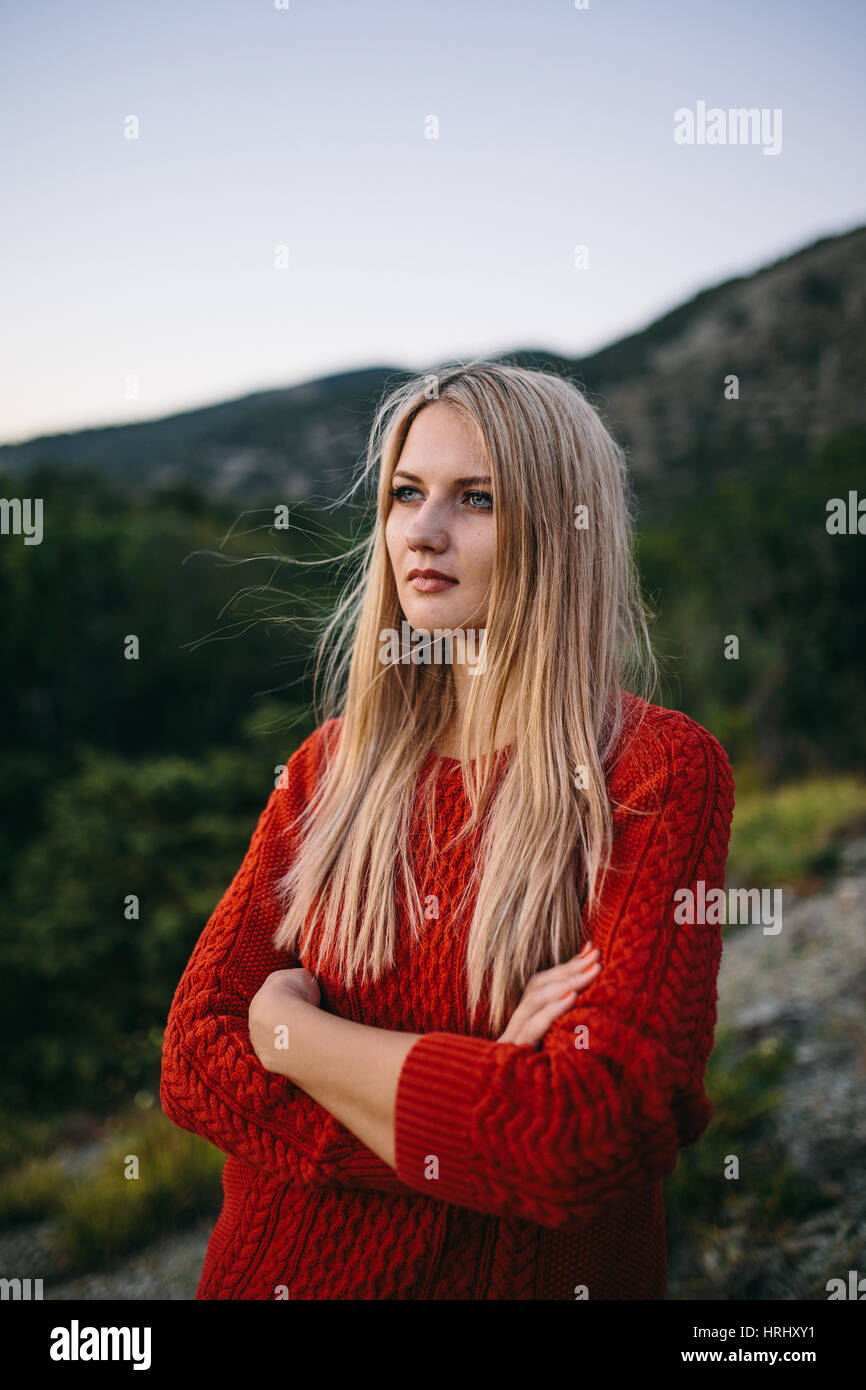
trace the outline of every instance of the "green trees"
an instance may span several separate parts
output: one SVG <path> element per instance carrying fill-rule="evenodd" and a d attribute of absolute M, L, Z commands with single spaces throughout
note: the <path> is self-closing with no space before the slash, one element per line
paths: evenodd
<path fill-rule="evenodd" d="M 152 1081 L 158 1071 L 163 1029 L 172 995 L 197 937 L 237 869 L 274 782 L 274 767 L 287 759 L 297 739 L 270 737 L 242 750 L 205 750 L 198 757 L 164 756 L 135 762 L 91 749 L 83 751 L 79 767 L 52 781 L 45 794 L 42 829 L 21 857 L 12 880 L 8 924 L 0 945 L 0 1001 L 8 1060 L 0 1094 L 4 1106 L 15 1109 L 111 1106 Z"/>
<path fill-rule="evenodd" d="M 722 741 L 734 762 L 769 782 L 813 772 L 862 770 L 866 764 L 866 728 L 860 715 L 864 694 L 866 622 L 862 596 L 866 588 L 866 537 L 828 535 L 826 500 L 847 494 L 866 474 L 866 431 L 852 430 L 837 433 L 800 458 L 784 459 L 751 476 L 731 475 L 663 524 L 648 529 L 640 537 L 640 564 L 645 587 L 659 616 L 652 632 L 667 666 L 666 704 L 677 705 L 708 726 Z M 739 637 L 739 659 L 725 659 L 725 638 Z"/>

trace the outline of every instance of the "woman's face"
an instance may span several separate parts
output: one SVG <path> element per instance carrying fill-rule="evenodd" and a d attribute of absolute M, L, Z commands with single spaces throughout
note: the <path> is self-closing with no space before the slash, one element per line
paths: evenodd
<path fill-rule="evenodd" d="M 484 628 L 495 553 L 496 525 L 493 510 L 492 480 L 479 442 L 472 427 L 447 403 L 439 400 L 423 407 L 413 420 L 392 478 L 392 499 L 384 532 L 403 613 L 414 629 Z M 441 583 L 410 578 L 415 572 L 434 570 L 453 582 Z"/>

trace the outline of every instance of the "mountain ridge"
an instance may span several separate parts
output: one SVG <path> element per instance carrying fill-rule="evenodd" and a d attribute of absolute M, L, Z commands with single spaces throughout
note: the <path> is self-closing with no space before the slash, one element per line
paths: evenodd
<path fill-rule="evenodd" d="M 573 358 L 538 348 L 488 354 L 494 360 L 545 368 L 574 379 L 588 394 L 627 453 L 645 512 L 659 512 L 729 470 L 744 471 L 801 453 L 815 439 L 840 428 L 866 425 L 866 226 L 826 236 L 751 273 L 734 276 L 702 290 L 645 326 L 590 354 Z M 370 420 L 385 388 L 414 374 L 396 365 L 381 364 L 258 392 L 161 417 L 56 434 L 0 446 L 0 470 L 18 474 L 39 463 L 95 467 L 134 487 L 148 488 L 192 481 L 205 488 L 243 501 L 274 494 L 284 500 L 331 500 L 343 493 L 363 455 Z M 740 398 L 726 399 L 725 382 L 736 375 Z"/>

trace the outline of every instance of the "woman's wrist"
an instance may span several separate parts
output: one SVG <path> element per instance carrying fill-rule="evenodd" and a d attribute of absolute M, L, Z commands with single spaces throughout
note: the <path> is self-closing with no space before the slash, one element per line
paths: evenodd
<path fill-rule="evenodd" d="M 318 1006 L 303 998 L 293 988 L 271 989 L 264 997 L 257 996 L 250 1009 L 249 1024 L 251 1043 L 265 1070 L 295 1080 L 292 1072 L 293 1046 L 298 1061 L 298 1042 L 305 1015 L 319 1012 Z"/>

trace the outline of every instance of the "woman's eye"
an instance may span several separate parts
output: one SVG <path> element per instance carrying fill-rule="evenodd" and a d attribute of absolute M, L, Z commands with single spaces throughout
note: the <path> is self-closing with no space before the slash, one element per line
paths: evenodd
<path fill-rule="evenodd" d="M 473 490 L 463 494 L 465 499 L 481 499 L 480 504 L 473 500 L 470 510 L 493 510 L 493 495 L 485 491 Z M 399 502 L 407 502 L 414 499 L 406 498 L 405 493 L 414 493 L 419 490 L 409 485 L 400 485 L 388 489 L 388 494 Z"/>
<path fill-rule="evenodd" d="M 483 506 L 472 508 L 479 510 L 490 510 L 493 506 L 493 496 L 489 493 L 481 491 L 474 491 L 466 494 L 467 497 L 479 498 L 484 499 Z"/>

